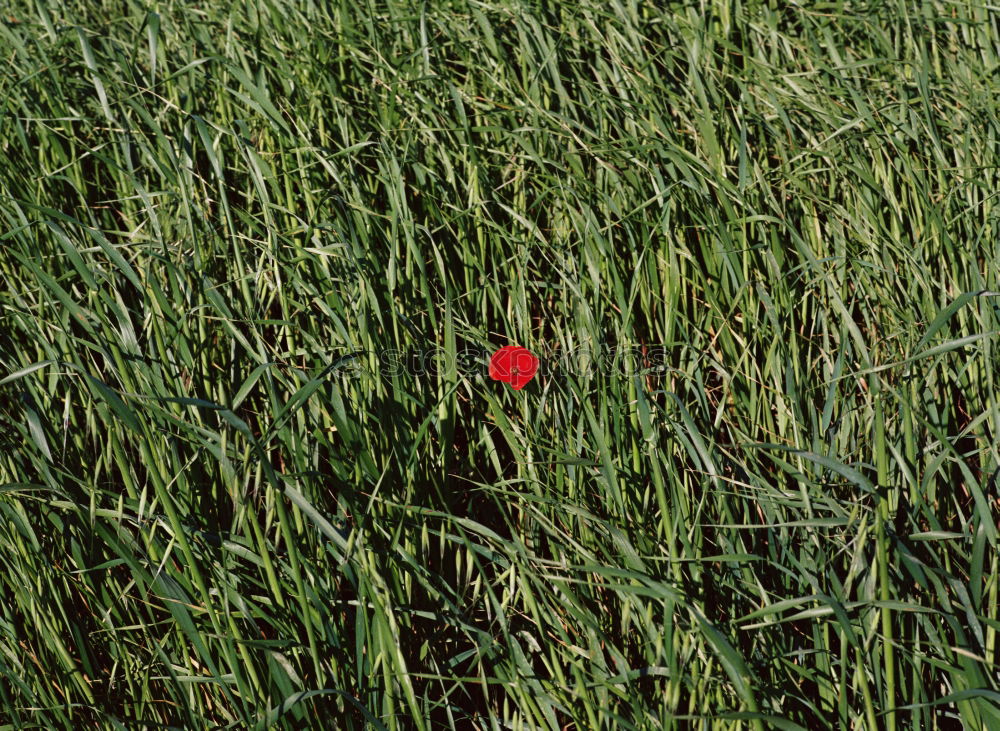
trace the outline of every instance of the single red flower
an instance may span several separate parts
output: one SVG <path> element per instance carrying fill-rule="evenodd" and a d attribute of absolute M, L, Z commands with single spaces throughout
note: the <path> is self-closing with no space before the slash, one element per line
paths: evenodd
<path fill-rule="evenodd" d="M 518 346 L 504 346 L 494 353 L 489 363 L 489 374 L 492 379 L 502 381 L 510 384 L 514 390 L 521 390 L 532 378 L 538 369 L 539 361 L 532 353 L 525 348 Z"/>

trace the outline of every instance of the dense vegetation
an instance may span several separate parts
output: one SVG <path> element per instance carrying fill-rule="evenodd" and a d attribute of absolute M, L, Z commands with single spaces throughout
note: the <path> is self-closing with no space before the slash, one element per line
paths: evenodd
<path fill-rule="evenodd" d="M 0 719 L 10 728 L 1000 729 L 998 514 L 1000 342 L 1000 8 L 963 0 L 881 2 L 452 0 L 426 2 L 12 0 L 0 14 Z M 543 358 L 538 376 L 521 392 L 487 378 L 486 355 L 503 344 L 525 345 Z"/>

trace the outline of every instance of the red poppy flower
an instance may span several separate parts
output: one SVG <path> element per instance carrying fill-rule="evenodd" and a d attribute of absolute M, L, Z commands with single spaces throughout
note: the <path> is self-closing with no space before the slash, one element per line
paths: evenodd
<path fill-rule="evenodd" d="M 521 346 L 504 346 L 494 353 L 489 363 L 489 374 L 492 379 L 502 381 L 510 384 L 514 390 L 521 390 L 532 378 L 538 369 L 539 361 L 531 352 Z"/>

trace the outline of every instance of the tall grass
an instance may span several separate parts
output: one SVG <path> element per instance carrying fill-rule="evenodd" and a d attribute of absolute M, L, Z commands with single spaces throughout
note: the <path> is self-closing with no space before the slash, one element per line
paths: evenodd
<path fill-rule="evenodd" d="M 1000 233 L 1000 14 L 995 6 L 963 1 L 798 3 L 728 0 L 679 3 L 513 0 L 406 2 L 13 0 L 0 17 L 0 566 L 0 717 L 8 728 L 954 729 L 1000 728 L 998 512 Z M 534 382 L 515 393 L 462 354 L 519 343 L 545 356 Z M 386 353 L 434 353 L 422 368 L 387 369 Z M 592 368 L 577 367 L 583 352 L 602 357 Z"/>

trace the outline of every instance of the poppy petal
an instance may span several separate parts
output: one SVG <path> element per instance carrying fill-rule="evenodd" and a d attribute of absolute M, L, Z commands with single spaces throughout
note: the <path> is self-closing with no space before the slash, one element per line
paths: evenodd
<path fill-rule="evenodd" d="M 539 362 L 535 356 L 525 348 L 518 346 L 504 346 L 494 353 L 489 363 L 489 374 L 492 379 L 509 383 L 514 390 L 521 390 L 533 377 L 538 370 Z"/>

